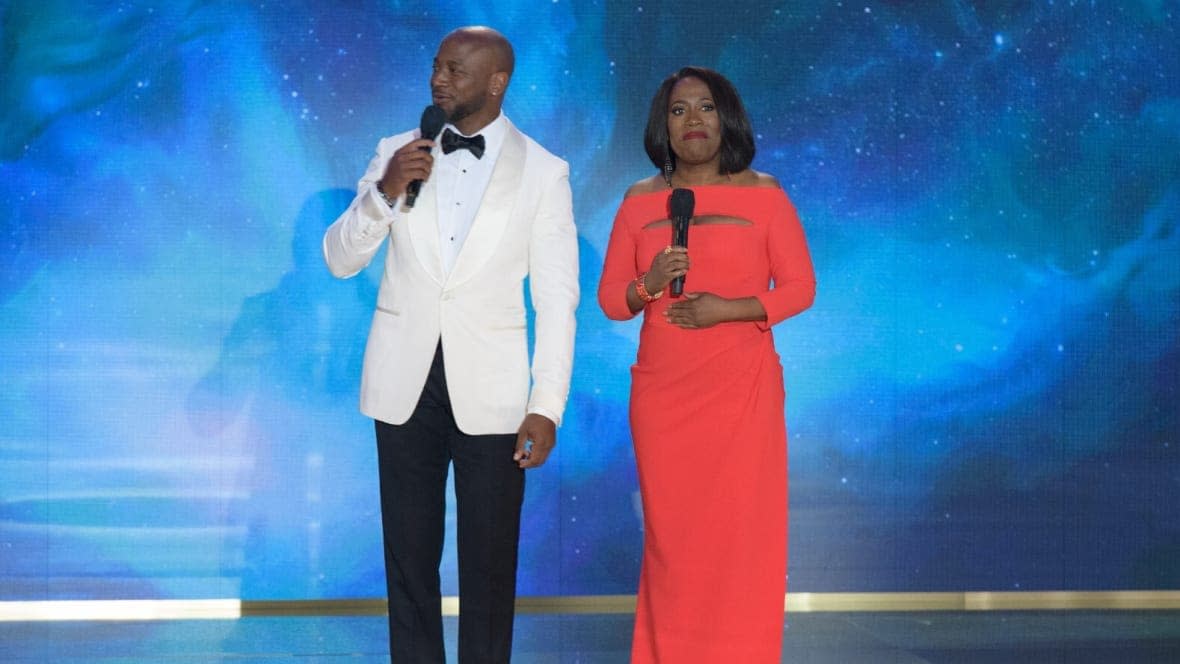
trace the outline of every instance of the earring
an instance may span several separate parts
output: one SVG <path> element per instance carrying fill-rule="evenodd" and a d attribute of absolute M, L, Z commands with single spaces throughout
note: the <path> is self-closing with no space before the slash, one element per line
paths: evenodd
<path fill-rule="evenodd" d="M 671 182 L 674 167 L 671 158 L 670 154 L 667 154 L 664 163 L 664 178 L 668 187 L 672 187 L 672 180 Z"/>

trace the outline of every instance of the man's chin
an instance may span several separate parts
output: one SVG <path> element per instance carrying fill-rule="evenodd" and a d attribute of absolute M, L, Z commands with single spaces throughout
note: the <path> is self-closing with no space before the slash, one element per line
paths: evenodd
<path fill-rule="evenodd" d="M 451 108 L 443 107 L 443 108 L 447 115 L 447 119 L 448 123 L 455 125 L 471 115 L 470 111 L 466 109 L 453 107 Z"/>

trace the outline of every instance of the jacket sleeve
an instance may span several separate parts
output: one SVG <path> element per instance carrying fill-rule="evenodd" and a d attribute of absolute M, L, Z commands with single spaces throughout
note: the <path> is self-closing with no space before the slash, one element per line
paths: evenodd
<path fill-rule="evenodd" d="M 399 146 L 409 141 L 403 135 L 386 138 L 379 143 L 375 154 L 358 184 L 356 196 L 350 205 L 326 231 L 323 241 L 323 252 L 326 264 L 333 275 L 342 278 L 354 276 L 368 265 L 389 233 L 390 226 L 401 217 L 400 202 L 392 210 L 376 190 L 376 184 L 383 176 L 389 159 Z"/>
<path fill-rule="evenodd" d="M 578 247 L 576 228 L 574 224 L 568 165 L 559 159 L 554 178 L 549 179 L 541 196 L 530 239 L 529 254 L 529 286 L 535 317 L 535 345 L 532 366 L 533 383 L 527 411 L 555 416 L 559 425 L 567 401 L 571 378 L 576 327 L 575 312 L 579 302 Z"/>

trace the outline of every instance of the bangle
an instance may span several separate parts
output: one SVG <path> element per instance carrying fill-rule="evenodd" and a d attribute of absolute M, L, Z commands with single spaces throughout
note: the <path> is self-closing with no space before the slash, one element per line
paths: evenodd
<path fill-rule="evenodd" d="M 385 192 L 382 185 L 382 181 L 378 180 L 376 184 L 376 190 L 380 196 L 388 206 L 391 209 L 395 208 L 396 200 L 389 197 Z"/>
<path fill-rule="evenodd" d="M 654 294 L 649 293 L 644 283 L 647 272 L 644 272 L 637 276 L 635 283 L 636 292 L 640 299 L 649 303 L 659 298 L 665 293 L 662 289 Z"/>

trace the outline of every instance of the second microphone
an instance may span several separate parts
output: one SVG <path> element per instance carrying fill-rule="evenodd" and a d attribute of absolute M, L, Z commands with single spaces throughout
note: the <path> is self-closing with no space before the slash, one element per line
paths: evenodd
<path fill-rule="evenodd" d="M 688 230 L 694 213 L 695 203 L 695 197 L 692 190 L 683 188 L 675 188 L 669 198 L 669 212 L 672 223 L 672 245 L 687 247 L 688 241 Z M 680 276 L 673 279 L 670 286 L 670 294 L 676 298 L 683 293 L 684 281 L 684 276 Z"/>

